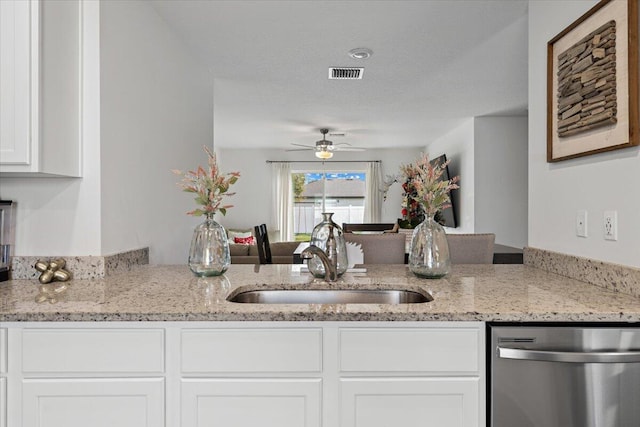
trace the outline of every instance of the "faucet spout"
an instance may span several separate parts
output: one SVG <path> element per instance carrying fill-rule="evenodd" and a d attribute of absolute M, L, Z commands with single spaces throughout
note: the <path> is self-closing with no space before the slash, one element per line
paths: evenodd
<path fill-rule="evenodd" d="M 337 280 L 337 265 L 335 254 L 335 248 L 333 248 L 333 253 L 331 257 L 320 248 L 314 245 L 310 245 L 310 246 L 303 250 L 299 256 L 303 259 L 311 259 L 314 255 L 318 257 L 324 266 L 325 276 L 325 281 L 333 282 Z"/>

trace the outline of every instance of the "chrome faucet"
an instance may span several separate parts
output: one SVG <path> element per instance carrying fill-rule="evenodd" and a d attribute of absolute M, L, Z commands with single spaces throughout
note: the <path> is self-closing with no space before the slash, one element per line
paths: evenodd
<path fill-rule="evenodd" d="M 300 257 L 303 259 L 311 259 L 315 255 L 320 259 L 324 267 L 326 281 L 333 282 L 337 280 L 337 256 L 335 246 L 335 239 L 333 246 L 328 245 L 328 254 L 320 248 L 312 244 L 301 252 Z"/>

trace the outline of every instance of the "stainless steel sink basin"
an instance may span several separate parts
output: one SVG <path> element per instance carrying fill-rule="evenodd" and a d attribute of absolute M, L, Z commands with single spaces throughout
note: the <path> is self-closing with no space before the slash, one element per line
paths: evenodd
<path fill-rule="evenodd" d="M 336 290 L 324 289 L 320 290 L 298 289 L 291 290 L 254 290 L 242 292 L 230 297 L 227 301 L 238 303 L 271 304 L 397 304 L 424 303 L 434 300 L 429 294 L 423 294 L 415 291 L 407 290 L 368 290 L 356 289 L 350 290 L 342 289 Z"/>

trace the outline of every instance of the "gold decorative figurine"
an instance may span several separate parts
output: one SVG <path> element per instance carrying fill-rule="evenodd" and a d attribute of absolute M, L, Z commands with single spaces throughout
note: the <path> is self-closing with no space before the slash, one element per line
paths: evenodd
<path fill-rule="evenodd" d="M 66 262 L 64 259 L 60 258 L 61 259 L 55 259 L 48 262 L 37 261 L 35 265 L 36 270 L 42 273 L 39 277 L 39 282 L 43 284 L 49 283 L 54 280 L 62 282 L 67 281 L 71 278 L 71 273 L 64 269 Z"/>

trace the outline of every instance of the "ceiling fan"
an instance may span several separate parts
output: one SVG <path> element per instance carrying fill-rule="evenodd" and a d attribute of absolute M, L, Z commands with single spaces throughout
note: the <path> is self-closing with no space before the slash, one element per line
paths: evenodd
<path fill-rule="evenodd" d="M 305 148 L 290 149 L 285 151 L 297 151 L 312 150 L 315 152 L 315 156 L 324 160 L 332 158 L 335 151 L 365 151 L 361 148 L 351 147 L 350 143 L 339 143 L 335 144 L 331 141 L 326 139 L 326 135 L 329 133 L 329 129 L 324 128 L 320 130 L 323 139 L 316 141 L 315 146 L 293 143 L 292 145 Z"/>

